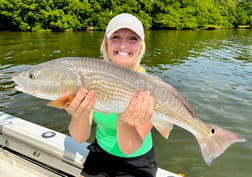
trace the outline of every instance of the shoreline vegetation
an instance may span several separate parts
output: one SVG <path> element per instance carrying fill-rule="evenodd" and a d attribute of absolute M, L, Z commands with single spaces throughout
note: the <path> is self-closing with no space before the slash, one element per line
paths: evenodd
<path fill-rule="evenodd" d="M 129 1 L 127 0 L 0 0 L 0 31 L 29 31 L 36 32 L 71 31 L 96 30 L 105 30 L 106 26 L 111 18 L 122 12 L 130 13 L 138 17 L 142 22 L 145 29 L 161 29 L 184 30 L 211 30 L 236 28 L 241 29 L 250 29 L 252 26 L 252 0 L 138 0 L 140 1 L 134 0 Z"/>

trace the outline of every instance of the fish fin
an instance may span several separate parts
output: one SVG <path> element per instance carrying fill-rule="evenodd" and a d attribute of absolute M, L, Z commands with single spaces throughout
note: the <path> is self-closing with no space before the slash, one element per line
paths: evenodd
<path fill-rule="evenodd" d="M 71 103 L 71 102 L 76 95 L 67 95 L 69 96 L 65 96 L 58 99 L 50 102 L 46 104 L 49 106 L 61 109 L 69 103 Z"/>
<path fill-rule="evenodd" d="M 209 131 L 208 135 L 204 136 L 204 134 L 201 134 L 199 133 L 195 135 L 197 140 L 199 144 L 201 149 L 202 155 L 206 163 L 210 166 L 213 160 L 219 156 L 231 145 L 238 142 L 246 142 L 246 139 L 238 134 L 235 133 L 216 126 L 215 125 L 207 124 L 208 129 L 209 127 Z"/>
<path fill-rule="evenodd" d="M 173 128 L 173 124 L 168 124 L 164 125 L 157 123 L 152 122 L 153 125 L 164 138 L 168 139 L 170 133 Z"/>

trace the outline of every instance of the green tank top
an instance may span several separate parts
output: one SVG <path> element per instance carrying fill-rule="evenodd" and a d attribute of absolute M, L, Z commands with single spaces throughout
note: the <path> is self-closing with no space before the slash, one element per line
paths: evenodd
<path fill-rule="evenodd" d="M 97 124 L 96 133 L 96 138 L 98 143 L 102 149 L 111 154 L 116 156 L 123 157 L 136 157 L 142 155 L 146 153 L 151 149 L 153 145 L 151 131 L 147 134 L 141 147 L 133 153 L 131 154 L 124 154 L 120 149 L 117 141 L 116 132 L 116 124 L 118 116 L 118 114 L 116 113 L 103 113 L 94 111 L 93 116 L 94 120 Z"/>

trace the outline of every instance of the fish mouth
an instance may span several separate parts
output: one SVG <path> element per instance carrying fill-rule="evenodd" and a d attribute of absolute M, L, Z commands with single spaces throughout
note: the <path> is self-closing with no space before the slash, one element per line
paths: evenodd
<path fill-rule="evenodd" d="M 15 86 L 15 89 L 16 91 L 25 92 L 24 88 L 23 88 L 19 86 Z"/>
<path fill-rule="evenodd" d="M 19 82 L 17 78 L 18 78 L 17 75 L 18 74 L 13 74 L 12 77 L 12 79 L 16 85 L 15 88 L 16 91 L 25 92 L 23 93 L 30 94 L 35 94 L 35 92 L 31 89 L 22 87 L 21 85 L 23 84 Z"/>
<path fill-rule="evenodd" d="M 29 94 L 35 94 L 35 92 L 34 92 L 30 89 L 24 89 L 24 88 L 17 85 L 16 87 L 15 85 L 15 90 Z"/>

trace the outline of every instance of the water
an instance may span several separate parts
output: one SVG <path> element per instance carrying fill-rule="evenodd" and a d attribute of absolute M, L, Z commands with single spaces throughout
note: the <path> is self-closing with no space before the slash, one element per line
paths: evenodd
<path fill-rule="evenodd" d="M 203 121 L 216 124 L 245 136 L 248 142 L 234 144 L 209 167 L 203 161 L 199 147 L 193 135 L 181 128 L 175 127 L 167 141 L 153 129 L 153 136 L 159 167 L 178 173 L 184 173 L 188 177 L 250 177 L 252 172 L 251 166 L 252 160 L 252 134 L 251 130 L 252 100 L 252 30 L 188 31 L 146 31 L 146 41 L 147 49 L 143 64 L 149 73 L 155 74 L 171 84 L 185 96 L 194 106 L 199 116 Z M 17 32 L 0 32 L 0 111 L 5 112 L 64 133 L 68 133 L 69 116 L 62 110 L 51 108 L 46 106 L 47 101 L 14 91 L 14 84 L 11 80 L 11 74 L 31 65 L 62 57 L 79 56 L 101 58 L 99 50 L 100 44 L 103 38 L 104 32 L 35 33 Z"/>

